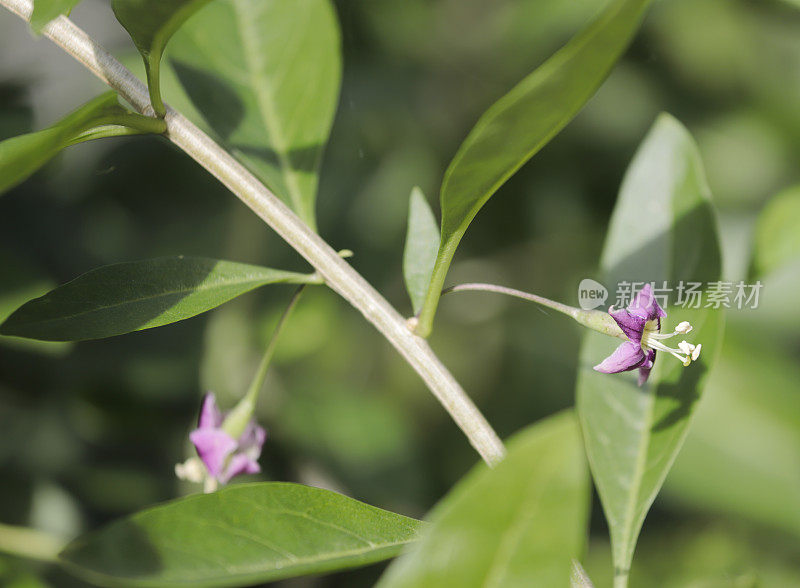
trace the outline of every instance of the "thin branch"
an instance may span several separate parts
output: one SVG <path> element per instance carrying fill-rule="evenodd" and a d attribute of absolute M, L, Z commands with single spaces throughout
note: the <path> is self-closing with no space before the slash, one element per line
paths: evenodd
<path fill-rule="evenodd" d="M 478 291 L 497 293 L 523 299 L 557 311 L 571 317 L 579 324 L 610 336 L 628 339 L 625 334 L 608 312 L 604 312 L 593 309 L 583 309 L 569 306 L 535 294 L 499 285 L 480 283 L 466 283 L 449 287 L 441 291 L 441 295 L 457 292 Z"/>
<path fill-rule="evenodd" d="M 180 148 L 217 178 L 311 264 L 331 287 L 364 315 L 398 351 L 420 376 L 486 462 L 492 466 L 504 457 L 504 447 L 497 435 L 454 378 L 432 351 L 425 340 L 415 335 L 408 329 L 405 319 L 357 272 L 338 255 L 336 251 L 306 225 L 278 198 L 227 152 L 181 114 L 167 106 L 167 138 Z M 44 35 L 84 65 L 95 75 L 114 89 L 141 113 L 153 115 L 146 86 L 110 54 L 67 18 L 61 15 L 44 28 Z M 1 4 L 25 20 L 29 20 L 33 5 L 32 0 L 0 0 Z"/>
<path fill-rule="evenodd" d="M 508 287 L 491 284 L 481 283 L 466 283 L 449 287 L 441 291 L 442 296 L 446 294 L 465 291 L 480 291 L 497 293 L 514 297 L 533 302 L 552 309 L 577 319 L 580 310 L 570 306 L 530 293 Z"/>

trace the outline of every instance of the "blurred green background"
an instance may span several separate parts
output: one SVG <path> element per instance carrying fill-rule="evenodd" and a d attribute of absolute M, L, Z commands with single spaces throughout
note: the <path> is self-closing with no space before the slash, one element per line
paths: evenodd
<path fill-rule="evenodd" d="M 698 141 L 720 216 L 727 280 L 748 279 L 754 226 L 762 209 L 778 192 L 800 184 L 800 9 L 790 0 L 663 0 L 655 3 L 633 46 L 585 111 L 492 198 L 468 233 L 448 280 L 497 282 L 574 303 L 579 280 L 593 274 L 624 167 L 657 114 L 666 109 L 686 124 Z M 276 286 L 254 292 L 201 317 L 171 326 L 106 340 L 73 344 L 45 344 L 0 338 L 0 523 L 33 526 L 67 538 L 145 506 L 196 490 L 174 478 L 173 465 L 191 454 L 187 439 L 203 391 L 214 390 L 226 407 L 242 394 L 292 287 Z M 345 68 L 339 110 L 320 176 L 319 231 L 335 247 L 355 250 L 351 263 L 403 312 L 410 313 L 400 274 L 408 194 L 418 183 L 434 202 L 443 170 L 480 113 L 569 38 L 605 3 L 601 0 L 338 0 Z M 730 312 L 726 338 L 716 367 L 684 448 L 644 526 L 632 573 L 632 586 L 799 586 L 800 573 L 800 256 L 764 276 L 761 308 Z M 307 293 L 284 335 L 258 409 L 270 436 L 262 454 L 263 479 L 290 480 L 333 488 L 365 502 L 420 517 L 478 460 L 466 441 L 413 372 L 360 316 L 333 293 L 319 287 Z M 98 265 L 164 255 L 202 255 L 304 271 L 304 262 L 209 175 L 159 137 L 105 140 L 71 148 L 31 180 L 0 198 L 0 319 L 29 299 Z M 579 327 L 533 306 L 480 293 L 444 299 L 431 343 L 503 437 L 573 403 Z M 0 139 L 46 126 L 103 88 L 100 83 L 48 42 L 34 39 L 19 18 L 0 12 Z M 127 62 L 136 63 L 133 48 L 103 0 L 86 0 L 72 13 L 76 21 Z M 47 565 L 0 554 L 0 586 L 83 586 Z M 611 570 L 607 531 L 598 502 L 594 504 L 587 570 L 598 586 L 610 586 Z M 284 586 L 369 586 L 382 566 L 280 584 Z"/>

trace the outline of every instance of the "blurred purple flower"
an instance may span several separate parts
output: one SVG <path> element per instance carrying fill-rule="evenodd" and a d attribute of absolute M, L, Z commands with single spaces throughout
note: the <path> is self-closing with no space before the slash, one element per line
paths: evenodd
<path fill-rule="evenodd" d="M 660 334 L 661 320 L 667 316 L 666 312 L 661 308 L 653 294 L 651 285 L 647 283 L 638 293 L 626 309 L 615 310 L 612 305 L 608 312 L 620 328 L 628 340 L 621 344 L 610 356 L 594 367 L 596 371 L 610 374 L 639 369 L 639 386 L 643 385 L 647 380 L 654 365 L 657 350 L 664 351 L 676 357 L 686 366 L 699 357 L 702 345 L 693 345 L 682 340 L 677 349 L 669 348 L 661 342 L 678 334 L 684 334 L 692 331 L 692 326 L 686 321 L 680 323 L 672 333 Z"/>
<path fill-rule="evenodd" d="M 202 465 L 194 458 L 175 467 L 178 477 L 197 482 L 205 481 L 205 492 L 216 490 L 217 486 L 226 484 L 234 477 L 241 474 L 251 474 L 261 472 L 258 462 L 267 432 L 251 418 L 238 438 L 234 438 L 224 428 L 226 414 L 222 413 L 218 408 L 214 394 L 209 392 L 205 395 L 198 421 L 198 427 L 190 433 L 190 439 L 196 449 Z"/>

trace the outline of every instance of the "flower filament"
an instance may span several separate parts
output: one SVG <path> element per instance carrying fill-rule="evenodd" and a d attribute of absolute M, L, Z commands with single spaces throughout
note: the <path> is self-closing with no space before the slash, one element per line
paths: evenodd
<path fill-rule="evenodd" d="M 665 352 L 670 354 L 680 360 L 684 366 L 689 366 L 692 362 L 698 359 L 702 348 L 702 344 L 694 345 L 684 340 L 679 344 L 677 349 L 669 347 L 660 341 L 668 339 L 680 334 L 686 334 L 692 330 L 692 326 L 688 321 L 684 321 L 679 324 L 672 333 L 665 333 L 663 334 L 659 332 L 659 320 L 652 320 L 647 322 L 642 334 L 641 344 L 642 348 L 646 350 L 651 349 Z"/>

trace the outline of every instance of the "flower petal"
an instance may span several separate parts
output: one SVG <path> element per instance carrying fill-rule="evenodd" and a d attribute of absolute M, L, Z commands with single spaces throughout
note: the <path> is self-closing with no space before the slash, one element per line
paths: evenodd
<path fill-rule="evenodd" d="M 226 484 L 231 479 L 237 475 L 246 474 L 252 474 L 259 473 L 261 470 L 257 461 L 242 453 L 237 452 L 231 459 L 227 467 L 219 479 L 222 484 Z"/>
<path fill-rule="evenodd" d="M 207 428 L 198 428 L 190 434 L 190 439 L 194 445 L 198 454 L 202 460 L 211 476 L 218 477 L 222 474 L 226 459 L 236 449 L 237 445 L 236 441 L 226 433 L 219 429 Z"/>
<path fill-rule="evenodd" d="M 607 358 L 593 368 L 597 371 L 604 373 L 617 373 L 634 369 L 643 363 L 646 358 L 645 354 L 640 344 L 629 341 L 626 341 L 617 347 L 617 349 Z"/>
<path fill-rule="evenodd" d="M 613 306 L 609 313 L 628 338 L 635 343 L 640 343 L 647 320 L 646 319 L 632 314 L 626 309 L 613 310 Z"/>
<path fill-rule="evenodd" d="M 652 291 L 652 287 L 650 283 L 646 283 L 627 307 L 627 311 L 631 314 L 647 320 L 647 321 L 666 317 L 666 312 L 660 306 L 657 301 L 655 296 Z"/>
<path fill-rule="evenodd" d="M 639 367 L 639 372 L 638 385 L 642 387 L 649 377 L 649 376 L 654 364 L 656 356 L 656 351 L 651 349 L 647 353 L 645 360 Z"/>
<path fill-rule="evenodd" d="M 258 425 L 255 419 L 251 419 L 238 441 L 239 449 L 251 455 L 255 449 L 255 457 L 259 456 L 267 435 L 266 430 Z"/>
<path fill-rule="evenodd" d="M 214 393 L 208 392 L 204 397 L 198 421 L 198 428 L 217 428 L 223 423 L 223 416 L 217 405 Z"/>

